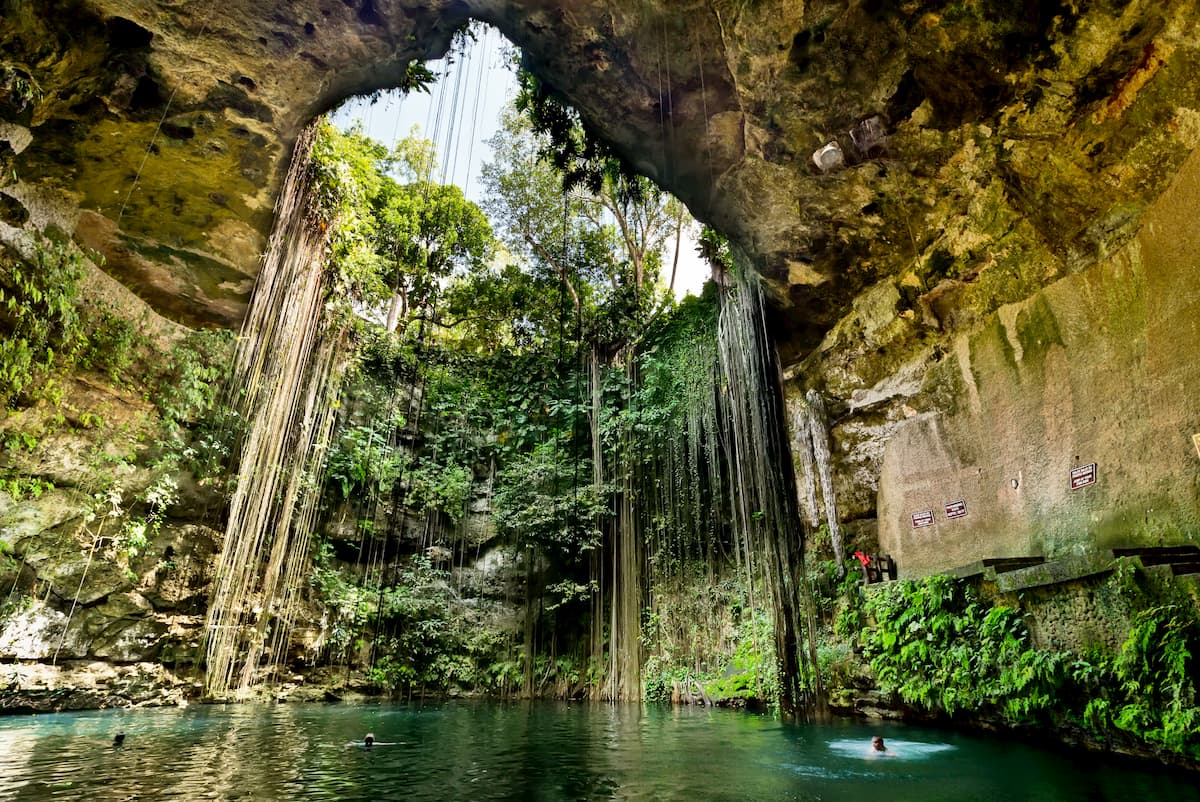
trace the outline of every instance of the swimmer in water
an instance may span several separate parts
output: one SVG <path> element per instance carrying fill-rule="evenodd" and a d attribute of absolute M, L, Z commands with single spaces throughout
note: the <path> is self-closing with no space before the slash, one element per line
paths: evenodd
<path fill-rule="evenodd" d="M 396 742 L 385 742 L 377 740 L 374 733 L 368 732 L 361 741 L 351 742 L 346 743 L 343 748 L 352 748 L 359 747 L 370 751 L 374 747 L 398 745 Z"/>
<path fill-rule="evenodd" d="M 121 747 L 124 743 L 126 737 L 124 732 L 118 732 L 114 737 L 112 743 L 112 747 Z"/>
<path fill-rule="evenodd" d="M 872 737 L 871 744 L 871 750 L 872 754 L 879 753 L 887 754 L 887 748 L 882 737 L 878 735 Z"/>

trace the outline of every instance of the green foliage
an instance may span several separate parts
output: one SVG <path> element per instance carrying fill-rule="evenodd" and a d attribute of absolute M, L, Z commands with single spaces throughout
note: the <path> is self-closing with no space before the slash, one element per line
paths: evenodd
<path fill-rule="evenodd" d="M 717 581 L 700 562 L 689 562 L 667 579 L 660 578 L 651 589 L 656 606 L 643 617 L 642 643 L 649 656 L 643 670 L 643 694 L 646 701 L 669 702 L 673 684 L 692 693 L 698 681 L 712 701 L 735 706 L 754 704 L 774 705 L 778 695 L 772 619 L 764 611 L 750 606 L 749 587 L 742 581 L 733 578 Z"/>
<path fill-rule="evenodd" d="M 316 544 L 313 559 L 314 567 L 311 582 L 326 610 L 326 630 L 327 646 L 333 655 L 346 659 L 351 645 L 361 638 L 375 608 L 374 600 L 378 595 L 378 588 L 355 582 L 333 564 L 333 549 L 331 544 L 323 541 Z"/>
<path fill-rule="evenodd" d="M 847 573 L 841 585 L 841 604 L 834 619 L 833 634 L 842 641 L 852 643 L 857 642 L 860 634 L 867 624 L 864 596 L 861 583 L 861 575 L 857 572 L 852 571 Z"/>
<path fill-rule="evenodd" d="M 154 400 L 163 420 L 174 423 L 195 423 L 214 409 L 224 381 L 230 372 L 234 353 L 234 334 L 225 330 L 210 329 L 193 331 L 173 346 L 155 380 Z"/>
<path fill-rule="evenodd" d="M 84 335 L 79 349 L 78 366 L 86 370 L 95 370 L 103 372 L 114 382 L 118 382 L 127 374 L 134 362 L 138 347 L 143 344 L 143 338 L 139 337 L 132 322 L 108 310 L 98 309 L 85 311 Z"/>
<path fill-rule="evenodd" d="M 481 269 L 492 250 L 492 231 L 485 214 L 456 187 L 434 183 L 430 178 L 435 160 L 432 143 L 410 136 L 391 150 L 364 135 L 358 127 L 343 133 L 327 121 L 320 122 L 309 165 L 313 201 L 326 225 L 332 228 L 331 265 L 348 297 L 372 307 L 390 299 L 389 324 L 406 321 L 414 311 L 429 312 L 448 278 L 456 272 L 464 275 Z"/>
<path fill-rule="evenodd" d="M 408 461 L 403 451 L 389 440 L 389 432 L 375 426 L 351 425 L 341 429 L 338 438 L 333 444 L 326 462 L 326 477 L 338 488 L 342 499 L 349 499 L 362 492 L 387 490 L 402 474 Z"/>
<path fill-rule="evenodd" d="M 530 454 L 517 456 L 499 475 L 494 500 L 494 512 L 497 529 L 503 535 L 515 537 L 519 544 L 539 547 L 559 563 L 580 561 L 600 543 L 599 521 L 608 514 L 606 493 L 589 483 L 590 466 L 577 464 L 553 442 L 538 444 Z"/>
<path fill-rule="evenodd" d="M 224 404 L 214 404 L 210 411 L 203 415 L 190 431 L 190 438 L 185 443 L 176 437 L 167 442 L 168 452 L 162 461 L 166 467 L 174 465 L 181 469 L 188 470 L 198 479 L 210 479 L 223 477 L 232 483 L 237 477 L 230 476 L 231 462 L 238 443 L 242 440 L 247 423 L 235 410 Z"/>
<path fill-rule="evenodd" d="M 145 505 L 146 510 L 143 516 L 128 521 L 117 544 L 131 557 L 135 556 L 147 545 L 149 538 L 158 534 L 167 509 L 178 501 L 178 486 L 174 478 L 167 474 L 162 474 L 138 497 L 138 501 Z"/>
<path fill-rule="evenodd" d="M 744 702 L 759 700 L 773 704 L 778 697 L 778 671 L 774 648 L 773 623 L 765 613 L 759 612 L 745 620 L 739 626 L 736 649 L 722 676 L 706 684 L 706 694 L 717 700 L 737 700 Z"/>
<path fill-rule="evenodd" d="M 740 706 L 757 702 L 771 706 L 779 696 L 771 619 L 760 611 L 753 616 L 747 616 L 737 627 L 734 650 L 725 658 L 702 670 L 674 660 L 668 655 L 652 654 L 643 667 L 643 696 L 647 702 L 665 703 L 671 701 L 673 685 L 688 693 L 694 690 L 693 681 L 699 683 L 712 702 Z"/>
<path fill-rule="evenodd" d="M 85 524 L 89 525 L 98 518 L 102 521 L 92 534 L 94 546 L 104 545 L 103 556 L 109 562 L 122 568 L 130 581 L 137 579 L 131 563 L 160 531 L 167 509 L 178 501 L 178 485 L 172 476 L 164 473 L 157 476 L 146 490 L 136 497 L 135 504 L 141 507 L 142 514 L 127 517 L 119 530 L 114 534 L 104 534 L 105 525 L 109 520 L 122 518 L 134 508 L 126 509 L 122 489 L 119 484 L 113 484 L 103 491 L 94 493 L 90 510 L 85 516 Z"/>
<path fill-rule="evenodd" d="M 855 683 L 856 668 L 858 663 L 850 644 L 842 641 L 818 643 L 817 650 L 818 671 L 821 677 L 824 688 L 828 691 L 852 688 Z"/>
<path fill-rule="evenodd" d="M 542 137 L 538 156 L 553 167 L 561 177 L 561 184 L 565 192 L 583 186 L 593 193 L 599 193 L 605 184 L 616 185 L 624 192 L 635 195 L 644 187 L 643 180 L 580 116 L 575 110 L 557 97 L 532 73 L 522 70 L 519 75 L 520 90 L 515 105 Z"/>
<path fill-rule="evenodd" d="M 448 465 L 444 466 L 427 463 L 412 471 L 409 478 L 410 488 L 408 500 L 411 506 L 426 512 L 439 512 L 446 515 L 456 525 L 465 513 L 472 480 L 471 471 L 460 465 Z"/>
<path fill-rule="evenodd" d="M 685 668 L 669 664 L 661 655 L 651 655 L 642 667 L 643 687 L 643 697 L 646 702 L 664 704 L 672 702 L 673 685 L 686 681 L 687 672 Z"/>
<path fill-rule="evenodd" d="M 455 687 L 478 690 L 502 690 L 512 685 L 514 663 L 509 658 L 510 644 L 506 635 L 471 618 L 467 611 L 457 606 L 445 572 L 435 569 L 426 557 L 413 557 L 403 564 L 394 584 L 381 586 L 334 565 L 329 544 L 318 544 L 312 581 L 327 609 L 327 639 L 333 653 L 346 659 L 350 652 L 366 649 L 366 637 L 378 626 L 370 651 L 374 658 L 367 671 L 367 680 L 385 691 L 403 691 L 418 687 L 430 690 L 445 690 Z"/>
<path fill-rule="evenodd" d="M 1194 759 L 1200 759 L 1200 708 L 1197 704 L 1197 671 L 1200 666 L 1200 631 L 1194 606 L 1186 603 L 1165 603 L 1136 613 L 1128 636 L 1116 657 L 1093 656 L 1093 662 L 1078 661 L 1074 667 L 1076 679 L 1087 685 L 1092 697 L 1084 711 L 1083 720 L 1093 731 L 1102 732 L 1114 727 L 1154 746 Z"/>
<path fill-rule="evenodd" d="M 223 467 L 230 448 L 211 432 L 203 432 L 200 444 L 191 445 L 183 426 L 211 427 L 208 413 L 212 410 L 232 357 L 233 334 L 226 331 L 195 331 L 174 345 L 169 353 L 160 354 L 120 311 L 79 295 L 84 258 L 73 246 L 47 238 L 40 240 L 29 263 L 8 252 L 0 256 L 0 330 L 8 332 L 0 341 L 0 392 L 6 404 L 43 399 L 57 406 L 63 400 L 64 388 L 55 375 L 72 369 L 103 372 L 114 383 L 139 388 L 157 404 L 165 429 L 161 446 L 174 467 L 188 466 L 210 474 Z M 39 432 L 7 432 L 5 446 L 34 449 Z M 93 414 L 84 412 L 78 422 L 81 428 L 100 428 L 104 423 Z M 66 418 L 60 413 L 51 423 L 61 427 Z"/>
<path fill-rule="evenodd" d="M 731 273 L 735 268 L 735 264 L 730 247 L 729 241 L 717 231 L 705 225 L 701 232 L 697 249 L 699 255 L 713 267 L 722 273 Z"/>
<path fill-rule="evenodd" d="M 1011 607 L 986 605 L 968 588 L 943 575 L 920 580 L 890 583 L 870 593 L 864 610 L 874 621 L 863 633 L 866 651 L 881 687 L 914 707 L 938 712 L 994 715 L 1014 724 L 1069 720 L 1078 722 L 1102 737 L 1127 736 L 1157 749 L 1194 759 L 1200 759 L 1200 711 L 1197 707 L 1197 654 L 1200 649 L 1200 628 L 1192 600 L 1167 600 L 1146 606 L 1134 615 L 1129 636 L 1116 655 L 1100 651 L 1081 656 L 1032 648 L 1021 614 Z M 1126 589 L 1134 603 L 1155 598 L 1155 594 L 1131 587 Z M 848 614 L 840 627 L 850 631 L 854 619 Z M 1131 582 L 1134 571 L 1124 569 Z"/>
<path fill-rule="evenodd" d="M 37 374 L 48 371 L 54 366 L 57 354 L 71 350 L 78 336 L 79 318 L 76 306 L 83 269 L 83 257 L 74 247 L 43 238 L 36 245 L 30 262 L 7 250 L 0 255 L 0 330 L 4 335 L 0 342 L 0 403 L 10 405 L 33 383 Z"/>
<path fill-rule="evenodd" d="M 935 576 L 922 580 L 890 583 L 870 595 L 865 608 L 876 624 L 867 634 L 865 652 L 884 692 L 897 695 L 908 705 L 952 714 L 964 710 L 997 713 L 1013 723 L 1031 722 L 1052 706 L 1065 679 L 1065 655 L 1044 652 L 1031 648 L 1028 631 L 1019 612 L 1009 607 L 989 607 L 978 600 L 973 591 L 946 576 Z"/>
<path fill-rule="evenodd" d="M 17 430 L 7 430 L 0 434 L 0 446 L 6 450 L 10 450 L 14 451 L 23 450 L 31 452 L 37 448 L 39 441 L 37 437 L 32 432 Z"/>
<path fill-rule="evenodd" d="M 373 202 L 377 256 L 385 267 L 381 276 L 388 298 L 397 295 L 403 306 L 402 316 L 409 310 L 429 309 L 439 295 L 443 284 L 456 270 L 465 275 L 481 269 L 492 248 L 491 226 L 482 211 L 464 197 L 459 187 L 440 185 L 424 180 L 403 185 L 386 178 Z"/>
<path fill-rule="evenodd" d="M 484 168 L 490 209 L 508 253 L 495 249 L 477 208 L 429 180 L 435 157 L 431 143 L 410 136 L 390 151 L 357 132 L 321 131 L 310 176 L 332 238 L 335 269 L 357 307 L 375 319 L 388 298 L 399 324 L 390 336 L 361 324 L 356 331 L 359 352 L 327 465 L 327 500 L 340 504 L 390 490 L 389 503 L 423 516 L 426 539 L 462 553 L 481 530 L 462 526 L 474 480 L 491 477 L 495 538 L 534 561 L 539 639 L 532 663 L 513 659 L 508 644 L 485 663 L 486 648 L 468 644 L 454 633 L 453 615 L 423 606 L 432 599 L 453 608 L 455 599 L 438 597 L 438 581 L 398 581 L 359 592 L 319 571 L 331 609 L 337 609 L 338 654 L 352 659 L 368 633 L 375 643 L 373 680 L 386 687 L 472 682 L 477 687 L 509 687 L 521 673 L 559 694 L 603 677 L 603 660 L 567 651 L 600 587 L 591 566 L 615 513 L 617 492 L 655 494 L 655 488 L 634 486 L 630 478 L 663 453 L 689 413 L 688 401 L 713 403 L 716 305 L 712 297 L 674 307 L 659 284 L 663 244 L 681 219 L 679 205 L 643 180 L 621 175 L 613 161 L 589 178 L 576 175 L 577 192 L 563 195 L 563 172 L 537 153 L 550 140 L 526 119 L 510 114 L 495 141 L 495 159 Z M 600 408 L 592 409 L 585 359 L 593 358 L 601 374 Z M 570 170 L 597 154 L 581 138 Z M 660 513 L 654 523 L 656 533 L 685 525 Z M 536 654 L 550 637 L 554 658 Z M 557 114 L 543 96 L 537 113 Z M 645 388 L 635 379 L 639 369 L 652 376 Z M 607 466 L 601 478 L 594 476 L 596 460 Z M 592 453 L 595 431 L 603 453 Z M 766 684 L 753 668 L 756 688 Z"/>
<path fill-rule="evenodd" d="M 40 477 L 6 476 L 0 475 L 0 491 L 8 494 L 14 501 L 35 500 L 40 498 L 55 487 L 53 483 Z"/>
<path fill-rule="evenodd" d="M 644 179 L 626 181 L 606 173 L 574 193 L 562 190 L 563 174 L 545 155 L 548 135 L 523 116 L 510 113 L 502 117 L 500 129 L 489 143 L 495 157 L 482 168 L 482 180 L 487 193 L 485 205 L 506 248 L 539 284 L 554 291 L 533 306 L 530 322 L 544 338 L 590 344 L 609 356 L 620 352 L 650 322 L 654 310 L 670 305 L 658 282 L 664 242 L 679 220 L 681 206 Z"/>

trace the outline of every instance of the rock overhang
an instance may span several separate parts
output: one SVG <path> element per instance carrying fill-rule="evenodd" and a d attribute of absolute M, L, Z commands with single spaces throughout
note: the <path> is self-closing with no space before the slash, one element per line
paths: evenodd
<path fill-rule="evenodd" d="M 243 0 L 175 5 L 147 0 L 58 1 L 8 15 L 0 39 L 7 64 L 36 81 L 41 93 L 21 107 L 10 98 L 0 117 L 31 132 L 32 142 L 12 159 L 18 181 L 57 193 L 83 209 L 76 237 L 105 256 L 108 270 L 169 315 L 188 323 L 234 326 L 239 321 L 271 223 L 272 204 L 292 143 L 305 122 L 349 96 L 398 85 L 411 61 L 441 56 L 457 30 L 472 17 L 495 25 L 524 51 L 527 66 L 566 100 L 635 167 L 680 197 L 698 218 L 726 233 L 770 286 L 781 338 L 798 357 L 816 344 L 867 286 L 892 279 L 921 325 L 936 332 L 963 324 L 1110 251 L 1131 235 L 1141 214 L 1199 139 L 1200 68 L 1195 1 L 1035 3 L 938 0 L 760 3 L 551 0 L 305 0 L 284 4 Z M 814 163 L 814 154 L 834 144 L 843 156 L 827 170 Z"/>

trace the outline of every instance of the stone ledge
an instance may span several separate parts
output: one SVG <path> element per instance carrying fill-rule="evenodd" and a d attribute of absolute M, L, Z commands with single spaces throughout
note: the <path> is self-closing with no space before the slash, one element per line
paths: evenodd
<path fill-rule="evenodd" d="M 1064 583 L 1108 573 L 1114 570 L 1115 565 L 1111 556 L 1105 553 L 1061 559 L 997 575 L 997 589 L 1002 592 L 1015 592 L 1031 588 Z"/>
<path fill-rule="evenodd" d="M 1038 566 L 1045 563 L 1045 558 L 1040 556 L 1023 557 L 984 558 L 965 565 L 943 572 L 949 576 L 960 579 L 972 578 L 981 576 L 988 581 L 996 581 L 998 575 L 1030 567 Z"/>

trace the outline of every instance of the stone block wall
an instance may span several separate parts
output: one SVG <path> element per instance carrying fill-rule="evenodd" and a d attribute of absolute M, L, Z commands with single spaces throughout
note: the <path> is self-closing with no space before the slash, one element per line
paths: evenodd
<path fill-rule="evenodd" d="M 1137 236 L 1113 256 L 1084 271 L 1061 280 L 1021 302 L 1002 307 L 979 331 L 954 339 L 952 351 L 928 372 L 923 387 L 929 407 L 901 424 L 886 444 L 879 483 L 878 508 L 880 547 L 898 558 L 902 575 L 918 575 L 988 557 L 1042 554 L 1052 557 L 1112 546 L 1193 543 L 1200 540 L 1200 457 L 1192 438 L 1200 429 L 1200 360 L 1200 284 L 1195 280 L 1200 263 L 1200 156 L 1197 152 L 1147 215 Z M 1096 483 L 1072 490 L 1071 469 L 1096 463 Z M 910 515 L 925 508 L 934 510 L 935 525 L 914 529 Z M 945 505 L 962 498 L 968 514 L 948 520 Z"/>

